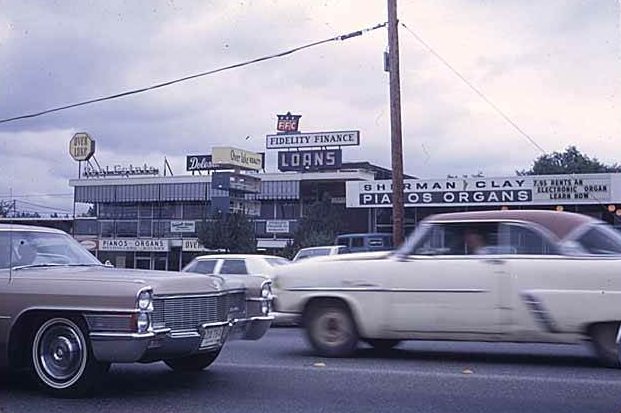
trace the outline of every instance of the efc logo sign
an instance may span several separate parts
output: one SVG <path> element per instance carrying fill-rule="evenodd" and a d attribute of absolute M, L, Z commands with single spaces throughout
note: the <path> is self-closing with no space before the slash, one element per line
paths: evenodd
<path fill-rule="evenodd" d="M 293 115 L 288 111 L 286 115 L 277 115 L 278 119 L 277 124 L 277 132 L 298 132 L 299 120 L 302 115 Z"/>

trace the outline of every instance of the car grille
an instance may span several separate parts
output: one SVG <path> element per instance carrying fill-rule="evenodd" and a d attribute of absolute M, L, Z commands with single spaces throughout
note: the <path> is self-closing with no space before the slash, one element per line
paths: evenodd
<path fill-rule="evenodd" d="M 227 321 L 231 318 L 239 318 L 239 314 L 245 313 L 245 294 L 242 292 L 234 292 L 236 293 L 208 296 L 194 296 L 162 298 L 155 298 L 153 304 L 152 322 L 155 328 L 169 328 L 173 331 L 196 330 L 198 326 L 205 323 L 209 323 Z"/>

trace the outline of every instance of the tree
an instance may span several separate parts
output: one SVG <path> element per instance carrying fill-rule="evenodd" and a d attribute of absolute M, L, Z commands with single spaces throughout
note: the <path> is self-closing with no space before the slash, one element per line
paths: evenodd
<path fill-rule="evenodd" d="M 517 175 L 541 175 L 564 174 L 571 174 L 617 172 L 621 172 L 621 166 L 617 164 L 609 165 L 604 164 L 596 158 L 592 158 L 580 152 L 576 146 L 568 146 L 564 152 L 554 152 L 551 154 L 542 155 L 535 160 L 531 168 L 527 170 L 516 171 Z"/>
<path fill-rule="evenodd" d="M 237 213 L 231 214 L 218 214 L 205 221 L 203 228 L 198 235 L 199 240 L 207 249 L 224 250 L 231 253 L 252 253 L 256 252 L 256 238 L 253 224 L 245 215 Z"/>
<path fill-rule="evenodd" d="M 342 212 L 335 207 L 332 203 L 330 197 L 326 194 L 323 199 L 312 204 L 306 209 L 305 214 L 300 221 L 297 229 L 294 234 L 293 246 L 296 251 L 301 248 L 333 244 L 335 238 L 339 231 L 342 220 Z"/>
<path fill-rule="evenodd" d="M 8 201 L 0 201 L 0 217 L 6 217 L 10 214 L 9 213 L 13 206 L 13 203 Z"/>

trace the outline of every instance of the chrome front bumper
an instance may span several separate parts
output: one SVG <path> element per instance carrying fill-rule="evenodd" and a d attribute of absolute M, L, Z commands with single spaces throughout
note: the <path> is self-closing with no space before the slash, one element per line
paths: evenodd
<path fill-rule="evenodd" d="M 244 340 L 256 340 L 262 337 L 270 327 L 273 317 L 269 316 L 262 316 L 243 319 L 234 319 L 230 321 L 204 324 L 195 330 L 178 332 L 167 329 L 163 329 L 140 333 L 91 332 L 89 336 L 94 356 L 98 361 L 119 363 L 148 362 L 189 355 L 194 353 L 218 351 L 227 340 L 239 339 Z M 220 339 L 212 342 L 205 346 L 201 346 L 204 337 L 211 331 L 221 329 Z"/>

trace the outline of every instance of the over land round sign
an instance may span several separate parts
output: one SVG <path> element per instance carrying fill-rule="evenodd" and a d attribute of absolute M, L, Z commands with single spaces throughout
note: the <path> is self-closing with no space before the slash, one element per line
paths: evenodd
<path fill-rule="evenodd" d="M 93 155 L 95 151 L 95 142 L 87 133 L 83 132 L 78 133 L 74 134 L 70 141 L 69 150 L 70 154 L 75 161 L 86 161 L 90 159 Z"/>

